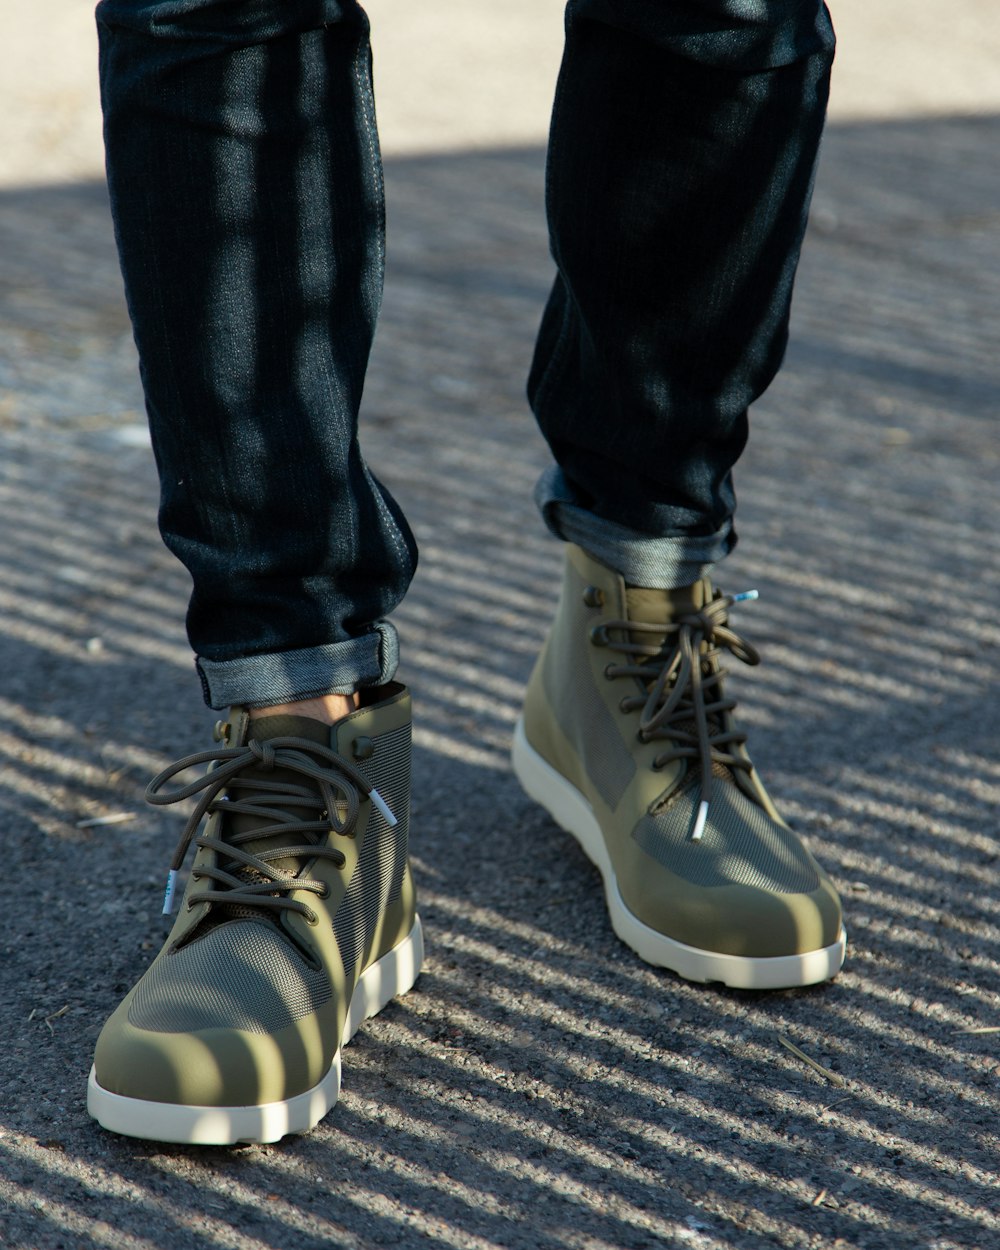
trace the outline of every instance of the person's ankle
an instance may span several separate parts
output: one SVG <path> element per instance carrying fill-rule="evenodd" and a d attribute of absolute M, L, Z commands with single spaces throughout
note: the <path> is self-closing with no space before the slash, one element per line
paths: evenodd
<path fill-rule="evenodd" d="M 313 698 L 250 709 L 249 715 L 252 720 L 267 716 L 280 715 L 291 715 L 309 718 L 331 725 L 357 709 L 359 702 L 358 693 L 346 694 L 328 694 Z"/>

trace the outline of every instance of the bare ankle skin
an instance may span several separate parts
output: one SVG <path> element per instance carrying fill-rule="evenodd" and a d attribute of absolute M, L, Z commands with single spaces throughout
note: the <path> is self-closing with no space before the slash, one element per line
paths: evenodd
<path fill-rule="evenodd" d="M 359 707 L 357 694 L 342 695 L 338 694 L 329 694 L 314 698 L 257 708 L 251 708 L 249 714 L 252 720 L 267 716 L 287 714 L 306 717 L 331 725 Z"/>

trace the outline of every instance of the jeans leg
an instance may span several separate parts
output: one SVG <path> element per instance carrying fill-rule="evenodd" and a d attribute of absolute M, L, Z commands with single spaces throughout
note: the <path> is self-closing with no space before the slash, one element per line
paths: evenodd
<path fill-rule="evenodd" d="M 826 104 L 835 37 L 822 0 L 568 0 L 566 49 L 557 92 L 548 157 L 547 208 L 557 275 L 542 323 L 529 381 L 531 405 L 558 464 L 539 483 L 539 501 L 550 529 L 618 569 L 634 584 L 664 587 L 688 583 L 734 546 L 732 468 L 747 441 L 747 408 L 770 384 L 785 351 L 793 281 L 803 236 Z"/>
<path fill-rule="evenodd" d="M 395 632 L 382 618 L 401 600 L 415 569 L 416 545 L 397 505 L 367 469 L 358 444 L 357 415 L 382 289 L 384 241 L 383 187 L 371 89 L 367 17 L 354 0 L 103 0 L 97 9 L 109 187 L 120 255 L 161 482 L 160 524 L 165 543 L 188 567 L 194 583 L 187 625 L 209 703 L 264 704 L 385 682 L 397 663 Z"/>

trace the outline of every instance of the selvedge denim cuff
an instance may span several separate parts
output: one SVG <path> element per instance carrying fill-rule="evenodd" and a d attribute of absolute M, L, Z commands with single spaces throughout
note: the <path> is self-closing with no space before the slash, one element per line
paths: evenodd
<path fill-rule="evenodd" d="M 628 585 L 658 589 L 673 589 L 690 585 L 709 573 L 713 565 L 725 557 L 735 547 L 736 537 L 731 519 L 713 534 L 705 536 L 651 536 L 598 516 L 574 501 L 572 490 L 561 470 L 554 466 L 542 473 L 536 486 L 535 498 L 548 528 L 558 538 L 576 544 L 602 563 L 620 573 Z"/>
<path fill-rule="evenodd" d="M 349 694 L 361 687 L 382 685 L 392 679 L 399 662 L 398 636 L 394 626 L 385 620 L 375 622 L 368 633 L 339 643 L 222 661 L 211 661 L 199 656 L 196 661 L 206 703 L 212 708 L 222 710 L 234 705 L 256 708 L 331 694 Z"/>

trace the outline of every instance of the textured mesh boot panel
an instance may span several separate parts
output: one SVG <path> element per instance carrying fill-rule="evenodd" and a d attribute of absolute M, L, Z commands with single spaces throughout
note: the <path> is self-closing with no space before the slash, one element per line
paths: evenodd
<path fill-rule="evenodd" d="M 407 860 L 410 780 L 410 725 L 373 737 L 374 751 L 369 759 L 357 762 L 359 769 L 379 792 L 398 821 L 393 829 L 373 807 L 359 862 L 334 921 L 334 930 L 347 973 L 360 971 L 360 963 L 371 946 L 380 916 L 387 905 L 399 899 Z"/>
<path fill-rule="evenodd" d="M 330 999 L 332 992 L 326 972 L 308 967 L 274 924 L 232 921 L 212 929 L 204 936 L 168 954 L 152 966 L 138 986 L 127 1016 L 134 1027 L 175 1034 L 219 1027 L 264 1034 L 277 1032 L 312 1012 Z"/>
<path fill-rule="evenodd" d="M 704 835 L 697 843 L 691 840 L 700 799 L 700 786 L 693 779 L 664 811 L 643 817 L 632 835 L 642 849 L 673 873 L 698 886 L 747 885 L 778 893 L 808 893 L 818 888 L 819 880 L 796 837 L 777 824 L 734 785 L 717 786 L 714 790 Z"/>
<path fill-rule="evenodd" d="M 549 644 L 543 675 L 544 688 L 557 722 L 572 743 L 581 726 L 594 745 L 590 750 L 583 748 L 589 776 L 604 802 L 614 810 L 635 774 L 636 766 L 630 747 L 623 739 L 613 716 L 588 676 L 581 680 L 579 659 L 570 645 L 563 648 Z M 569 569 L 567 591 L 573 605 L 580 602 L 585 584 Z M 586 624 L 581 621 L 577 630 L 585 632 Z"/>

